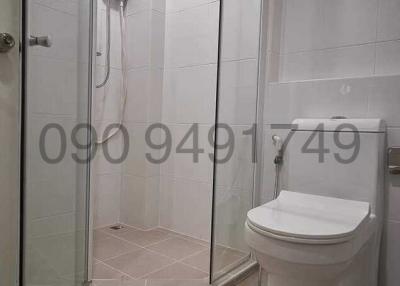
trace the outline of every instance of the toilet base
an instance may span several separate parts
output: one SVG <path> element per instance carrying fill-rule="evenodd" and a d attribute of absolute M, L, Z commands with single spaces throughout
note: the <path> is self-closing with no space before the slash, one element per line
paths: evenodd
<path fill-rule="evenodd" d="M 259 263 L 268 278 L 268 286 L 373 286 L 377 286 L 377 279 L 379 255 L 380 236 L 380 232 L 373 233 L 367 236 L 369 237 L 355 253 L 346 259 L 332 259 L 332 263 L 312 263 L 321 257 L 329 257 L 336 255 L 335 251 L 345 255 L 344 246 L 340 245 L 327 246 L 295 244 L 266 237 L 252 230 L 246 225 L 246 239 L 256 259 Z M 315 253 L 315 259 L 304 259 L 305 262 L 299 261 L 299 256 L 294 256 L 300 253 L 304 256 Z M 350 252 L 355 245 L 354 241 L 350 241 L 347 246 L 350 246 Z M 332 251 L 326 251 L 329 247 Z"/>
<path fill-rule="evenodd" d="M 376 236 L 370 239 L 354 258 L 351 262 L 347 263 L 326 266 L 324 267 L 320 266 L 318 267 L 310 265 L 294 265 L 288 262 L 280 261 L 275 258 L 258 253 L 254 254 L 267 275 L 267 286 L 361 286 L 377 286 L 377 254 L 373 246 L 377 243 Z"/>

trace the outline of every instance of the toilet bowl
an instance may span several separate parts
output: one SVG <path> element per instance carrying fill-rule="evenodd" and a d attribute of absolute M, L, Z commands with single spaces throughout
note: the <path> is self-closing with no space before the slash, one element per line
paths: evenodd
<path fill-rule="evenodd" d="M 375 253 L 378 229 L 375 216 L 371 214 L 370 207 L 368 203 L 283 191 L 277 199 L 249 212 L 245 228 L 245 238 L 260 265 L 268 274 L 268 286 L 338 286 L 375 285 L 376 276 L 374 269 Z"/>
<path fill-rule="evenodd" d="M 293 122 L 290 140 L 287 146 L 285 161 L 287 165 L 287 191 L 283 190 L 276 199 L 248 212 L 245 228 L 245 239 L 253 254 L 268 277 L 268 286 L 377 286 L 379 258 L 379 249 L 382 231 L 385 147 L 386 126 L 381 119 L 298 119 Z M 316 151 L 323 150 L 323 154 Z"/>

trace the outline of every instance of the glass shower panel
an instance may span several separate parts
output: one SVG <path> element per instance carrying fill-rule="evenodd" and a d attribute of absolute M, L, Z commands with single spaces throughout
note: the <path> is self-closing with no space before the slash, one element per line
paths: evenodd
<path fill-rule="evenodd" d="M 86 125 L 90 122 L 91 62 L 91 14 L 93 9 L 91 0 L 71 1 L 39 1 L 31 0 L 27 9 L 28 19 L 27 36 L 38 37 L 43 41 L 32 41 L 28 49 L 26 106 L 25 157 L 26 162 L 24 232 L 24 285 L 82 285 L 87 276 L 87 260 L 88 206 L 89 170 L 86 149 L 81 147 L 90 141 Z"/>
<path fill-rule="evenodd" d="M 244 225 L 248 211 L 253 207 L 254 181 L 255 167 L 254 156 L 258 92 L 258 71 L 260 18 L 261 0 L 234 0 L 234 1 L 221 1 L 219 76 L 217 122 L 219 126 L 217 134 L 217 145 L 223 145 L 228 142 L 229 147 L 224 150 L 219 150 L 216 157 L 219 162 L 215 164 L 213 220 L 213 235 L 212 276 L 213 281 L 217 279 L 250 258 L 250 252 L 244 240 Z M 233 155 L 228 154 L 230 148 Z"/>
<path fill-rule="evenodd" d="M 20 85 L 21 81 L 20 72 L 20 56 L 18 46 L 20 30 L 20 1 L 10 0 L 2 0 L 0 3 L 0 135 L 0 224 L 1 228 L 0 241 L 0 285 L 17 285 L 18 273 L 19 224 L 18 220 L 19 216 L 19 194 L 20 186 L 19 181 L 20 143 Z M 12 43 L 11 36 L 14 40 L 14 46 Z"/>

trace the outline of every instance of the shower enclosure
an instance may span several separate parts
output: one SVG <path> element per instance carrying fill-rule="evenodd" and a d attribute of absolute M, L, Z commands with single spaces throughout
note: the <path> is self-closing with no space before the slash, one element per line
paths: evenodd
<path fill-rule="evenodd" d="M 129 69 L 127 92 L 113 92 L 106 100 L 114 99 L 121 118 L 128 131 L 134 130 L 131 140 L 136 140 L 137 126 L 142 124 L 141 140 L 146 136 L 143 127 L 159 122 L 171 129 L 173 142 L 182 139 L 193 124 L 199 124 L 201 143 L 209 146 L 200 162 L 189 162 L 178 154 L 174 154 L 159 166 L 158 176 L 145 177 L 144 189 L 147 193 L 148 182 L 156 183 L 159 196 L 142 210 L 135 200 L 122 200 L 120 207 L 126 222 L 147 230 L 159 225 L 179 235 L 190 234 L 206 245 L 200 256 L 202 272 L 208 277 L 203 281 L 214 282 L 225 277 L 233 270 L 252 259 L 243 239 L 242 228 L 248 211 L 254 204 L 254 190 L 257 180 L 255 159 L 257 136 L 256 130 L 259 82 L 259 36 L 261 20 L 262 0 L 208 1 L 188 4 L 171 1 L 152 1 L 152 8 L 144 8 L 136 1 L 124 1 L 127 24 L 127 52 L 120 44 L 120 38 L 111 42 L 110 50 L 122 54 L 127 53 L 126 59 L 114 66 L 116 57 L 111 54 L 109 77 L 104 72 L 105 49 L 99 50 L 96 30 L 106 27 L 102 21 L 108 0 L 56 1 L 6 1 L 1 3 L 0 15 L 1 29 L 15 37 L 15 47 L 6 53 L 0 53 L 1 131 L 9 136 L 1 136 L 1 184 L 11 192 L 1 194 L 1 200 L 9 202 L 1 210 L 1 223 L 7 234 L 0 237 L 1 258 L 0 285 L 82 285 L 92 279 L 93 255 L 93 225 L 97 219 L 94 212 L 98 176 L 92 176 L 102 155 L 93 156 L 93 145 L 102 145 L 103 125 L 94 131 L 89 124 L 97 126 L 98 118 L 92 113 L 102 86 L 108 91 L 113 88 L 101 83 L 105 78 L 115 82 L 115 71 Z M 144 11 L 150 16 L 151 30 L 144 40 L 154 40 L 153 44 L 142 50 L 136 45 L 135 33 L 141 33 L 140 24 L 135 17 Z M 128 187 L 134 191 L 138 183 L 135 165 L 121 167 L 121 193 Z M 144 86 L 159 90 L 159 98 L 147 97 L 145 107 L 133 90 Z M 161 116 L 141 121 L 142 110 L 150 111 L 145 117 L 155 114 L 156 109 L 148 110 L 149 106 L 160 107 Z M 120 37 L 118 25 L 111 14 L 111 35 Z M 135 146 L 130 152 L 135 155 L 146 156 L 146 150 Z M 119 140 L 118 135 L 103 140 L 112 145 L 115 140 Z M 129 112 L 123 116 L 125 95 Z M 234 141 L 230 150 L 223 147 L 227 141 Z M 118 117 L 113 115 L 108 123 L 119 123 Z M 21 49 L 18 55 L 18 35 L 21 34 Z M 162 78 L 158 85 L 151 84 L 151 80 Z M 115 11 L 120 1 L 111 1 Z M 221 160 L 227 150 L 229 160 Z M 149 56 L 150 67 L 143 66 Z M 187 184 L 191 184 L 193 189 L 184 190 Z M 140 77 L 143 69 L 147 77 Z M 186 200 L 183 204 L 178 203 L 182 198 Z"/>

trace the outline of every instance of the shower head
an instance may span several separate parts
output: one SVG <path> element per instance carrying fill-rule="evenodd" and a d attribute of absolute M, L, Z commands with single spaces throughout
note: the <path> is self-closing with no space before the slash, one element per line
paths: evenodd
<path fill-rule="evenodd" d="M 127 0 L 118 0 L 116 1 L 120 1 L 120 6 L 122 7 L 126 7 Z"/>

